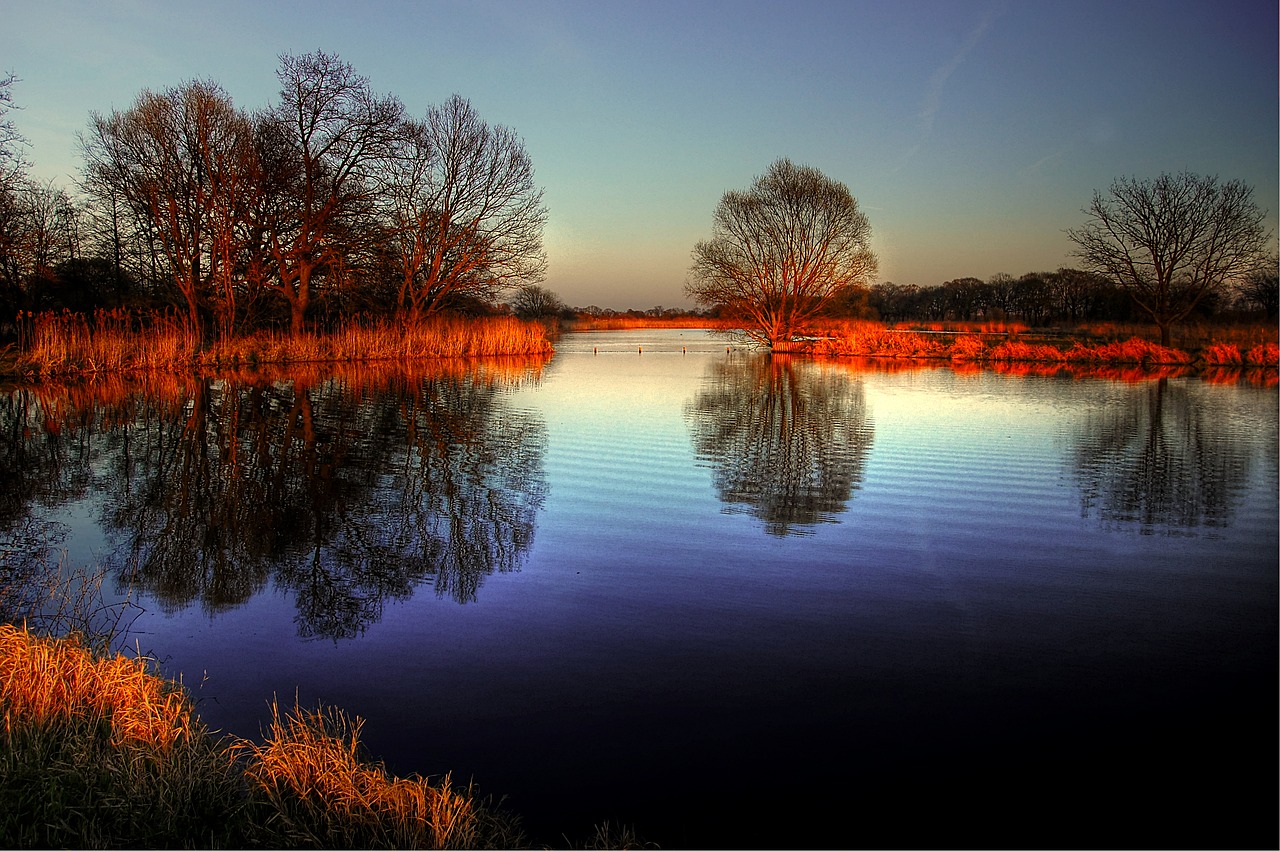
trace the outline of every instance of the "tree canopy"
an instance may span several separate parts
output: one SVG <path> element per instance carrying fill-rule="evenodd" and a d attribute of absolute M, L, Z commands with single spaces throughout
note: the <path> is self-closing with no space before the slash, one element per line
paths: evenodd
<path fill-rule="evenodd" d="M 770 345 L 788 340 L 828 306 L 833 297 L 844 288 L 870 281 L 878 266 L 869 245 L 871 225 L 847 187 L 812 167 L 797 165 L 785 158 L 777 160 L 745 191 L 727 191 L 714 212 L 712 239 L 696 244 L 685 292 L 701 305 L 718 307 L 743 323 L 746 334 Z"/>

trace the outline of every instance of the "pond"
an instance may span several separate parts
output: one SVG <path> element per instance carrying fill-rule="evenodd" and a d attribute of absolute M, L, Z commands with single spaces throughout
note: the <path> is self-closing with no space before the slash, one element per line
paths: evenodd
<path fill-rule="evenodd" d="M 126 637 L 189 686 L 211 727 L 254 737 L 269 716 L 269 701 L 334 704 L 366 719 L 365 744 L 395 772 L 474 778 L 481 793 L 503 796 L 538 842 L 581 842 L 597 822 L 625 823 L 662 847 L 1273 846 L 1277 843 L 1277 390 L 1274 381 L 1019 374 L 769 357 L 700 330 L 566 334 L 552 359 L 200 380 L 179 378 L 30 388 L 3 393 L 1 535 L 9 576 L 36 569 L 48 555 L 109 568 L 112 594 L 142 607 Z"/>

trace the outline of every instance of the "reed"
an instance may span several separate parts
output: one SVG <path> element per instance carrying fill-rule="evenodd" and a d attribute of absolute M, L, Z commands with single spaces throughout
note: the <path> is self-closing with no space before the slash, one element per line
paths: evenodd
<path fill-rule="evenodd" d="M 1086 365 L 1124 367 L 1135 365 L 1148 369 L 1199 366 L 1205 368 L 1231 366 L 1244 369 L 1274 369 L 1280 365 L 1280 349 L 1274 341 L 1253 342 L 1248 346 L 1227 340 L 1204 342 L 1194 351 L 1162 346 L 1138 335 L 1108 339 L 1124 329 L 1120 326 L 1090 327 L 1073 336 L 1035 340 L 1024 326 L 998 323 L 978 324 L 937 323 L 934 328 L 910 330 L 869 321 L 829 322 L 814 328 L 806 341 L 788 344 L 786 350 L 822 356 L 930 360 L 949 360 L 954 368 L 970 368 L 973 364 L 1001 365 L 1005 372 L 1012 363 L 1044 364 L 1056 369 Z M 1240 340 L 1256 341 L 1267 333 L 1255 328 L 1245 328 L 1233 335 Z"/>
<path fill-rule="evenodd" d="M 382 766 L 363 757 L 359 737 L 363 722 L 333 707 L 308 710 L 297 707 L 284 715 L 273 701 L 270 727 L 264 744 L 242 743 L 248 757 L 246 776 L 254 793 L 261 796 L 270 812 L 264 833 L 256 838 L 268 845 L 344 847 L 417 847 L 440 848 L 514 847 L 522 840 L 517 820 L 494 812 L 475 799 L 471 789 L 456 790 L 447 774 L 435 785 L 420 777 L 399 778 L 389 775 Z"/>
<path fill-rule="evenodd" d="M 163 314 L 149 318 L 145 327 L 124 310 L 97 311 L 92 318 L 67 312 L 34 316 L 30 346 L 17 357 L 16 371 L 44 376 L 155 370 L 183 371 L 258 365 L 508 356 L 551 353 L 552 347 L 545 325 L 508 316 L 474 318 L 438 317 L 420 322 L 346 323 L 330 334 L 285 334 L 266 332 L 223 338 L 203 347 L 198 337 L 175 315 Z"/>

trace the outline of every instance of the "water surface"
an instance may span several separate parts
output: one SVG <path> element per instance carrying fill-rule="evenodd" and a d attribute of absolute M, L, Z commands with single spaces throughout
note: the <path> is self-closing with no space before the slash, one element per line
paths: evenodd
<path fill-rule="evenodd" d="M 474 777 L 482 791 L 505 796 L 540 841 L 580 840 L 597 821 L 629 822 L 662 846 L 1226 846 L 1276 843 L 1277 393 L 1274 385 L 1178 377 L 1133 381 L 928 369 L 897 370 L 765 356 L 698 331 L 569 334 L 551 361 L 413 373 L 182 383 L 150 393 L 12 393 L 7 399 L 5 529 L 65 546 L 73 559 L 102 561 L 146 609 L 130 636 L 193 687 L 206 721 L 240 735 L 255 735 L 271 700 L 334 703 L 366 718 L 367 746 L 395 771 Z"/>

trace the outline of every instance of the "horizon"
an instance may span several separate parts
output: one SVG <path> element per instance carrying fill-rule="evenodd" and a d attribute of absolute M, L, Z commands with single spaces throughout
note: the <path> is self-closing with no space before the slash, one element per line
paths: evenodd
<path fill-rule="evenodd" d="M 713 211 L 725 191 L 746 189 L 779 156 L 810 166 L 847 185 L 871 223 L 881 282 L 932 287 L 957 278 L 1049 271 L 1075 263 L 1065 229 L 1079 225 L 1091 196 L 1120 177 L 1189 171 L 1247 182 L 1275 237 L 1278 207 L 1276 5 L 1257 2 L 1177 2 L 1157 16 L 1100 2 L 1025 7 L 1005 2 L 909 3 L 896 6 L 832 2 L 719 4 L 539 2 L 373 3 L 354 11 L 330 2 L 310 4 L 305 19 L 283 4 L 261 7 L 238 0 L 215 9 L 184 3 L 141 2 L 87 7 L 68 0 L 17 0 L 8 4 L 1 73 L 15 74 L 13 123 L 27 141 L 32 178 L 70 188 L 80 166 L 75 135 L 87 128 L 89 113 L 127 109 L 140 93 L 205 78 L 223 86 L 241 109 L 263 108 L 276 100 L 278 55 L 319 49 L 334 53 L 417 116 L 455 92 L 470 101 L 485 121 L 510 127 L 526 143 L 549 213 L 544 239 L 550 265 L 543 285 L 570 306 L 617 310 L 694 307 L 682 290 L 694 244 L 710 235 Z"/>

